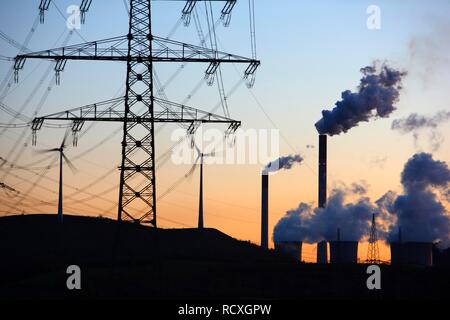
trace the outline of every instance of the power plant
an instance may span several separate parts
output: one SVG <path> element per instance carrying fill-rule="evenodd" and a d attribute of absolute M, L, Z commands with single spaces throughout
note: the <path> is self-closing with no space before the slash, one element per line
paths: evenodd
<path fill-rule="evenodd" d="M 354 264 L 358 263 L 358 251 L 359 243 L 355 240 L 360 239 L 360 235 L 355 236 L 350 230 L 345 240 L 341 239 L 341 229 L 337 227 L 337 235 L 335 240 L 330 240 L 328 235 L 324 240 L 317 242 L 316 262 L 322 264 L 330 263 L 333 264 Z M 432 244 L 424 242 L 412 242 L 402 243 L 400 238 L 399 243 L 391 243 L 391 250 L 392 264 L 397 265 L 402 264 L 428 266 L 432 265 Z M 317 215 L 322 213 L 321 208 L 326 210 L 327 204 L 327 135 L 321 133 L 319 137 L 318 160 L 318 204 L 319 210 L 308 213 Z M 275 248 L 281 252 L 285 253 L 301 261 L 303 235 L 292 239 L 292 229 L 287 238 L 279 237 L 275 242 Z M 261 244 L 263 248 L 267 248 L 268 195 L 268 178 L 267 174 L 262 174 L 261 237 Z M 366 263 L 376 264 L 381 263 L 378 250 L 378 242 L 375 219 L 375 214 L 371 213 L 371 225 L 369 237 L 369 245 Z M 313 225 L 304 224 L 304 229 L 298 232 L 304 232 Z M 316 233 L 311 237 L 324 237 L 324 234 Z"/>
<path fill-rule="evenodd" d="M 292 154 L 294 155 L 283 156 L 267 164 L 263 169 L 261 173 L 261 184 L 262 188 L 261 197 L 261 247 L 267 250 L 268 246 L 268 199 L 269 177 L 269 173 L 274 172 L 281 170 L 290 170 L 295 163 L 301 163 L 304 159 L 298 154 Z"/>
<path fill-rule="evenodd" d="M 416 240 L 414 241 L 402 242 L 401 235 L 403 231 L 399 227 L 399 238 L 397 242 L 390 242 L 391 254 L 391 265 L 433 266 L 433 246 L 431 242 L 420 241 Z M 323 241 L 317 242 L 317 263 L 328 263 L 328 245 L 329 243 L 330 257 L 329 263 L 333 264 L 353 264 L 358 263 L 358 241 L 349 241 L 347 240 L 359 239 L 360 235 L 347 237 L 346 241 L 342 240 L 340 228 L 337 228 L 337 235 L 336 240 Z M 326 210 L 327 202 L 327 135 L 319 134 L 318 167 L 319 171 L 318 188 L 318 207 Z M 366 263 L 375 264 L 381 263 L 377 244 L 378 240 L 374 213 L 372 213 L 368 252 Z M 302 243 L 303 235 L 300 235 L 297 241 L 281 241 L 275 244 L 276 249 L 295 257 L 301 257 Z M 262 216 L 267 218 L 267 177 L 263 178 L 263 207 Z M 300 232 L 304 232 L 312 225 L 304 224 Z M 320 214 L 321 210 L 308 212 L 308 214 Z M 319 233 L 312 236 L 318 237 L 323 236 Z M 266 226 L 263 223 L 263 231 Z M 292 238 L 292 229 L 290 235 Z"/>
<path fill-rule="evenodd" d="M 346 264 L 357 263 L 358 259 L 357 260 L 358 246 L 358 241 L 341 241 L 340 229 L 338 227 L 337 232 L 337 241 L 329 241 L 330 247 L 330 262 L 333 264 Z"/>
<path fill-rule="evenodd" d="M 358 241 L 341 241 L 339 228 L 337 231 L 337 241 L 320 241 L 317 245 L 317 263 L 328 263 L 328 242 L 330 248 L 330 263 L 357 263 Z M 327 199 L 327 135 L 323 134 L 319 134 L 318 166 L 318 206 L 322 209 L 326 207 Z M 302 242 L 298 241 L 280 241 L 275 244 L 275 249 L 290 255 L 301 258 Z M 267 198 L 268 180 L 267 176 L 263 175 L 262 180 L 262 238 L 261 243 L 263 246 L 266 225 L 264 224 L 267 218 Z"/>

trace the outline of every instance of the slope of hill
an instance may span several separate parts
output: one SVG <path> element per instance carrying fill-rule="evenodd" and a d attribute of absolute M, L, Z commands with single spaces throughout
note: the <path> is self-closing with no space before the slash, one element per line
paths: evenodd
<path fill-rule="evenodd" d="M 366 287 L 366 265 L 341 266 L 301 264 L 270 250 L 262 250 L 256 245 L 234 239 L 214 229 L 181 229 L 157 230 L 129 223 L 123 223 L 119 230 L 117 222 L 107 219 L 72 216 L 66 216 L 63 225 L 58 224 L 55 215 L 26 215 L 0 218 L 0 298 L 114 298 L 201 299 L 254 298 L 270 299 L 321 298 L 371 298 L 444 297 L 450 285 L 450 274 L 448 269 L 440 268 L 425 269 L 417 268 L 394 269 L 383 265 L 383 291 L 371 292 Z M 66 286 L 66 268 L 70 265 L 79 265 L 82 272 L 82 289 L 78 291 L 69 291 Z"/>

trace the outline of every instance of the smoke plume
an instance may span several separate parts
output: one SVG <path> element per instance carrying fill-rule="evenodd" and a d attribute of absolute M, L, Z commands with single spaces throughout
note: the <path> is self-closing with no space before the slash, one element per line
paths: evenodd
<path fill-rule="evenodd" d="M 441 124 L 446 122 L 446 121 L 450 120 L 450 111 L 440 111 L 434 115 L 430 117 L 431 116 L 425 116 L 414 113 L 411 114 L 405 118 L 393 120 L 391 127 L 393 130 L 397 130 L 403 133 L 408 133 L 427 128 L 435 129 Z"/>
<path fill-rule="evenodd" d="M 341 240 L 359 241 L 369 234 L 372 213 L 376 214 L 378 235 L 380 239 L 386 239 L 390 242 L 398 241 L 398 231 L 401 226 L 403 241 L 430 242 L 439 242 L 446 247 L 450 245 L 450 216 L 442 202 L 450 200 L 450 169 L 445 162 L 434 160 L 431 154 L 425 153 L 417 153 L 407 161 L 401 174 L 401 181 L 403 188 L 403 194 L 398 195 L 392 191 L 387 192 L 373 203 L 366 195 L 367 183 L 353 184 L 349 187 L 334 189 L 328 200 L 326 208 L 315 208 L 310 204 L 302 203 L 295 209 L 288 211 L 285 216 L 281 218 L 274 228 L 273 235 L 274 242 L 285 241 L 303 241 L 309 243 L 313 243 L 323 240 L 335 240 L 337 228 L 341 230 Z M 357 198 L 353 201 L 348 201 L 348 197 Z"/>
<path fill-rule="evenodd" d="M 392 224 L 389 236 L 389 241 L 398 241 L 398 229 L 401 228 L 403 241 L 408 241 L 431 242 L 439 241 L 448 246 L 450 238 L 450 217 L 445 207 L 441 201 L 438 192 L 447 193 L 450 182 L 450 170 L 445 162 L 434 160 L 431 154 L 425 153 L 418 153 L 408 160 L 401 175 L 401 180 L 404 190 L 404 194 L 397 197 L 393 205 L 392 209 L 397 219 L 396 223 Z"/>
<path fill-rule="evenodd" d="M 360 197 L 356 202 L 352 203 L 346 201 L 348 196 L 355 194 L 352 189 L 354 189 L 355 185 L 350 189 L 334 189 L 328 200 L 326 208 L 313 208 L 311 204 L 302 203 L 295 209 L 288 211 L 284 217 L 280 219 L 274 229 L 273 238 L 275 242 L 286 241 L 302 241 L 312 243 L 324 240 L 336 240 L 337 228 L 341 230 L 341 240 L 356 241 L 360 240 L 369 232 L 371 219 L 373 213 L 376 209 L 368 197 Z M 358 192 L 362 192 L 363 189 L 358 188 Z"/>
<path fill-rule="evenodd" d="M 442 78 L 440 77 L 447 75 L 450 69 L 450 59 L 448 53 L 450 49 L 450 40 L 448 36 L 450 29 L 450 24 L 448 19 L 437 19 L 434 17 L 430 21 L 430 32 L 420 35 L 414 36 L 409 43 L 410 61 L 409 61 L 411 73 L 415 73 L 422 79 L 423 83 L 426 87 L 437 84 Z"/>
<path fill-rule="evenodd" d="M 401 80 L 407 73 L 398 71 L 384 64 L 380 66 L 375 65 L 361 68 L 363 77 L 360 81 L 357 92 L 352 92 L 349 90 L 342 92 L 340 101 L 336 102 L 335 106 L 331 111 L 327 110 L 322 110 L 322 118 L 315 124 L 316 128 L 320 134 L 336 135 L 347 131 L 356 126 L 361 122 L 367 122 L 372 118 L 379 117 L 386 118 L 396 109 L 394 105 L 399 100 L 399 92 L 401 89 Z"/>
<path fill-rule="evenodd" d="M 368 189 L 368 185 L 367 182 L 363 181 L 359 182 L 361 183 L 352 183 L 351 188 L 352 193 L 359 195 L 363 195 L 367 193 Z"/>
<path fill-rule="evenodd" d="M 444 137 L 436 130 L 439 126 L 450 120 L 450 111 L 441 111 L 432 116 L 426 116 L 413 113 L 406 117 L 401 119 L 394 120 L 390 129 L 398 131 L 403 134 L 412 133 L 413 135 L 415 145 L 417 146 L 418 141 L 419 137 L 419 131 L 427 129 L 431 130 L 429 137 L 429 143 L 432 151 L 437 151 L 440 147 L 444 140 Z"/>
<path fill-rule="evenodd" d="M 383 169 L 388 159 L 388 157 L 386 156 L 379 156 L 372 158 L 369 162 L 369 166 L 372 167 L 376 167 L 382 169 Z"/>
<path fill-rule="evenodd" d="M 295 155 L 282 156 L 276 160 L 271 162 L 265 166 L 263 170 L 263 174 L 267 174 L 271 172 L 275 172 L 283 169 L 287 170 L 291 169 L 294 164 L 296 163 L 300 163 L 304 160 L 303 159 L 299 154 L 295 154 Z"/>

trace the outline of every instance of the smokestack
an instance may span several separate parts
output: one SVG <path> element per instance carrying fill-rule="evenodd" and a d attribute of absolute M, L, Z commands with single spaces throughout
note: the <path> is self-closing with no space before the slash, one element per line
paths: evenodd
<path fill-rule="evenodd" d="M 268 174 L 264 174 L 264 172 L 263 171 L 262 178 L 262 193 L 261 214 L 261 247 L 265 249 L 268 249 L 268 196 Z"/>
<path fill-rule="evenodd" d="M 319 187 L 318 192 L 318 203 L 320 208 L 324 208 L 326 204 L 327 196 L 327 135 L 320 134 L 319 137 L 319 175 L 318 179 L 319 179 L 318 183 Z"/>
<path fill-rule="evenodd" d="M 327 243 L 326 241 L 322 241 L 317 244 L 317 263 L 322 264 L 326 264 L 328 259 L 327 250 Z"/>
<path fill-rule="evenodd" d="M 200 183 L 199 202 L 199 206 L 198 225 L 198 229 L 203 229 L 204 227 L 203 205 L 203 154 L 201 154 L 200 174 Z"/>

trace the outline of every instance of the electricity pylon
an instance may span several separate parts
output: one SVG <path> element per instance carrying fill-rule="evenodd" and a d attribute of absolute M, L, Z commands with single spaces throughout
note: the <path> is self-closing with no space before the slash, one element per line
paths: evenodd
<path fill-rule="evenodd" d="M 151 13 L 151 0 L 130 0 L 129 15 L 129 31 L 127 35 L 75 45 L 20 55 L 15 58 L 15 74 L 17 79 L 18 71 L 22 69 L 27 59 L 50 59 L 55 61 L 56 78 L 58 82 L 68 60 L 110 61 L 121 61 L 127 63 L 126 94 L 122 97 L 46 116 L 35 118 L 32 125 L 34 144 L 36 140 L 36 134 L 46 120 L 69 120 L 73 122 L 72 130 L 75 135 L 80 131 L 86 121 L 117 121 L 123 123 L 122 158 L 120 168 L 120 178 L 118 210 L 118 221 L 129 220 L 139 223 L 148 223 L 153 226 L 157 227 L 156 212 L 156 188 L 155 163 L 154 124 L 160 122 L 189 123 L 188 133 L 192 135 L 201 123 L 229 123 L 227 133 L 232 133 L 240 126 L 240 122 L 235 120 L 157 98 L 154 96 L 153 73 L 153 64 L 157 62 L 186 62 L 207 63 L 206 76 L 213 76 L 221 63 L 244 63 L 248 65 L 244 73 L 244 79 L 253 76 L 261 61 L 251 58 L 247 58 L 203 47 L 188 44 L 155 36 L 152 32 Z M 138 213 L 132 213 L 130 205 L 139 201 L 141 207 Z M 121 103 L 123 98 L 124 110 L 116 110 L 117 103 Z M 217 0 L 226 2 L 225 7 L 229 8 L 230 0 Z M 105 109 L 98 108 L 106 105 L 113 105 Z"/>
<path fill-rule="evenodd" d="M 371 264 L 380 264 L 381 262 L 379 255 L 378 241 L 377 234 L 376 223 L 375 218 L 375 214 L 373 214 L 372 218 L 372 222 L 370 234 L 369 239 L 369 244 L 367 256 L 366 263 Z"/>

